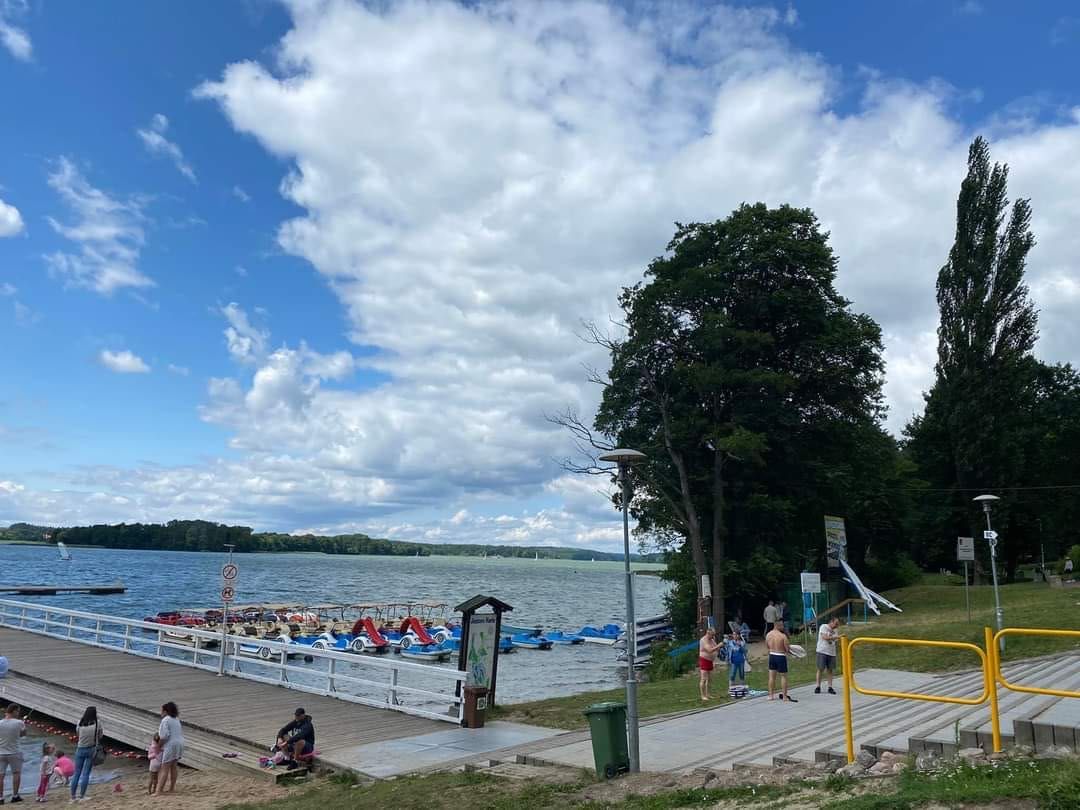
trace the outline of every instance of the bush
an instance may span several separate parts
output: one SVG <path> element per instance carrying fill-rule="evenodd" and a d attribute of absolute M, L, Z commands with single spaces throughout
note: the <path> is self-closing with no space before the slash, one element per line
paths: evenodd
<path fill-rule="evenodd" d="M 878 592 L 910 586 L 919 583 L 922 579 L 923 573 L 916 563 L 904 553 L 898 553 L 885 558 L 869 562 L 867 568 L 867 575 L 864 580 L 870 588 Z"/>
<path fill-rule="evenodd" d="M 648 670 L 649 681 L 654 681 L 675 679 L 696 667 L 698 654 L 696 647 L 673 657 L 667 654 L 672 650 L 687 643 L 686 641 L 671 641 L 653 645 Z"/>

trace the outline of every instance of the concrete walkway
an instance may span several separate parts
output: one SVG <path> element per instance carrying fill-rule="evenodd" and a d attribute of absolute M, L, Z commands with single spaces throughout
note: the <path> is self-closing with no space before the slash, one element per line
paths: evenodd
<path fill-rule="evenodd" d="M 824 725 L 843 720 L 843 700 L 840 687 L 837 695 L 815 695 L 811 684 L 789 690 L 799 703 L 768 701 L 767 697 L 748 698 L 709 710 L 687 714 L 641 726 L 639 734 L 642 770 L 687 772 L 699 767 L 730 769 L 734 763 L 773 764 L 775 757 L 785 758 L 801 747 L 835 744 L 834 734 L 825 734 Z M 926 684 L 930 676 L 924 674 L 877 670 L 859 672 L 860 684 L 870 688 L 913 692 Z M 533 752 L 532 757 L 539 761 L 585 768 L 593 766 L 591 742 L 587 739 Z M 853 707 L 868 707 L 875 699 L 857 695 Z M 808 761 L 815 759 L 811 750 Z M 697 687 L 688 683 L 688 689 Z"/>

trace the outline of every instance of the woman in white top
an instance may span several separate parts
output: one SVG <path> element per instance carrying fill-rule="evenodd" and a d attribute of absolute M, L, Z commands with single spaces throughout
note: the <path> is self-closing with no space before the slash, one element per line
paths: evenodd
<path fill-rule="evenodd" d="M 179 711 L 175 703 L 171 701 L 163 705 L 161 711 L 162 719 L 160 723 L 158 732 L 162 747 L 161 762 L 160 785 L 159 792 L 174 792 L 178 773 L 178 764 L 182 757 L 184 740 L 181 724 L 178 718 Z"/>
<path fill-rule="evenodd" d="M 75 754 L 75 771 L 70 782 L 71 797 L 73 801 L 77 799 L 81 800 L 85 799 L 87 789 L 97 747 L 102 737 L 102 728 L 97 716 L 96 706 L 88 706 L 85 711 L 77 726 L 77 748 Z"/>

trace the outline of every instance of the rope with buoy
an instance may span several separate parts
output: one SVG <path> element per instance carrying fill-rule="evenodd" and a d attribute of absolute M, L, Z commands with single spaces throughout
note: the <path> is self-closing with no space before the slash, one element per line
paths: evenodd
<path fill-rule="evenodd" d="M 64 738 L 73 743 L 77 743 L 78 738 L 77 734 L 71 733 L 63 728 L 57 727 L 43 721 L 33 720 L 28 717 L 23 721 L 28 725 L 47 734 Z M 105 751 L 111 756 L 118 758 L 135 759 L 141 759 L 146 758 L 145 752 L 131 751 L 125 751 L 121 749 L 105 747 Z"/>

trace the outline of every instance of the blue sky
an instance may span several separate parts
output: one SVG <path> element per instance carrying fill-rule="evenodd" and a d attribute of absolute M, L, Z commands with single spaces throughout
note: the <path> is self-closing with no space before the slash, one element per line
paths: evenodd
<path fill-rule="evenodd" d="M 567 478 L 554 461 L 570 449 L 543 416 L 570 405 L 588 416 L 597 396 L 582 379 L 581 364 L 604 362 L 573 337 L 580 320 L 610 316 L 618 293 L 665 244 L 673 221 L 722 216 L 744 199 L 812 205 L 832 231 L 841 262 L 840 288 L 886 328 L 893 430 L 916 411 L 933 362 L 933 277 L 945 254 L 966 142 L 982 131 L 1013 168 L 1013 192 L 1033 198 L 1039 247 L 1032 263 L 1032 289 L 1043 311 L 1042 355 L 1073 361 L 1080 290 L 1073 195 L 1080 143 L 1080 12 L 1070 3 L 939 2 L 688 5 L 509 4 L 233 2 L 69 4 L 0 0 L 0 236 L 0 519 L 63 523 L 203 517 L 285 530 L 364 530 L 396 537 L 606 546 L 619 538 L 596 482 Z"/>

